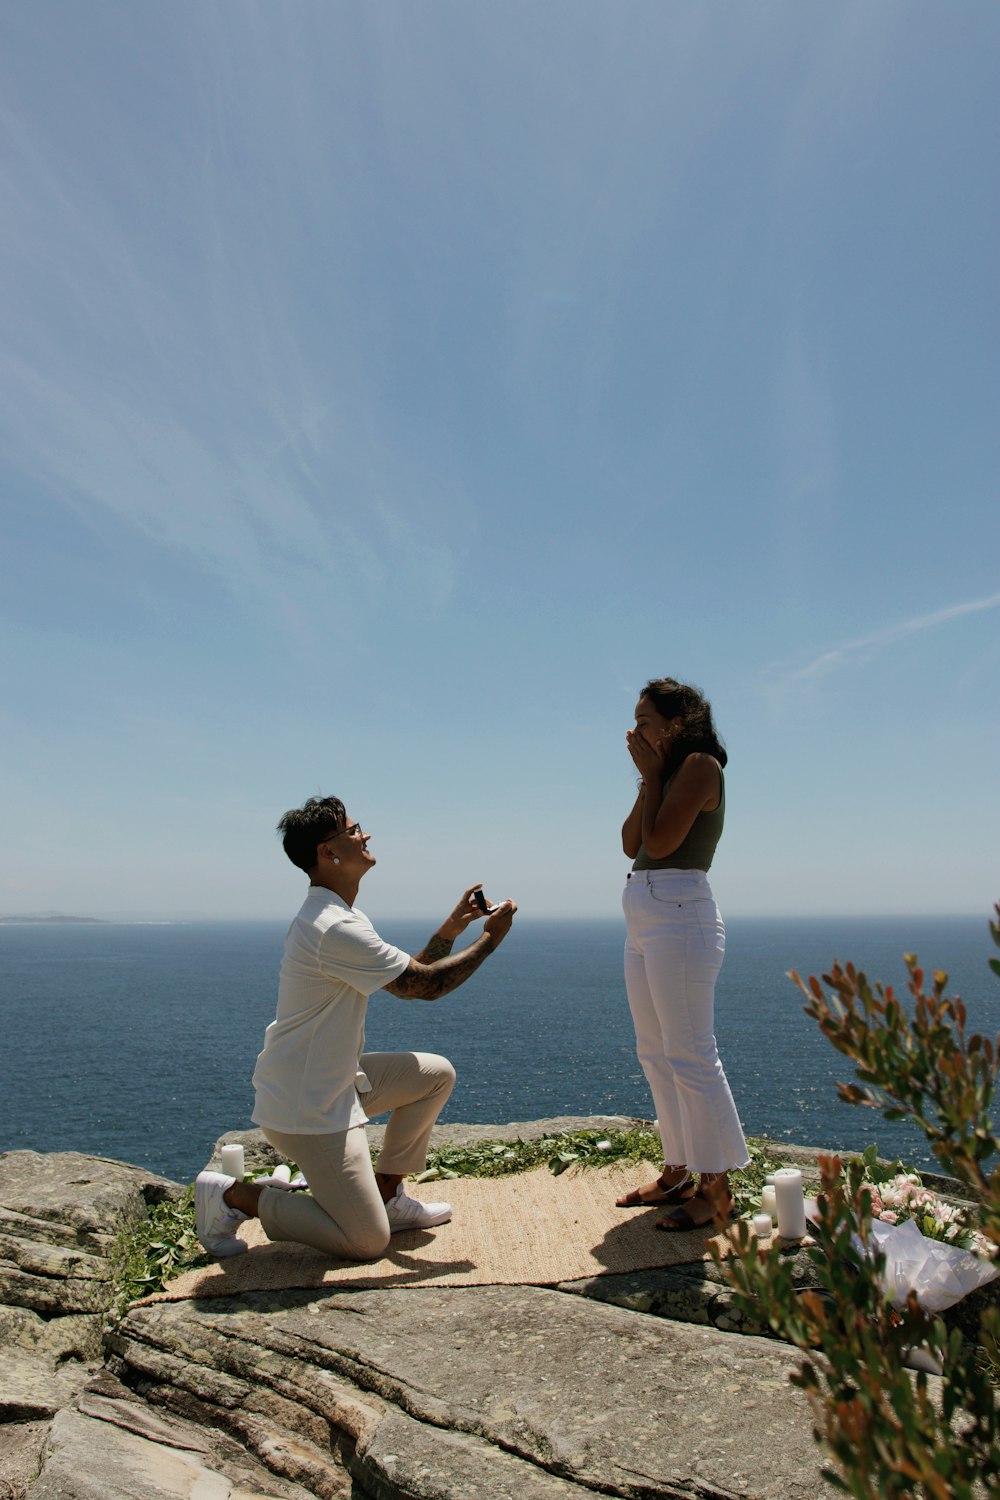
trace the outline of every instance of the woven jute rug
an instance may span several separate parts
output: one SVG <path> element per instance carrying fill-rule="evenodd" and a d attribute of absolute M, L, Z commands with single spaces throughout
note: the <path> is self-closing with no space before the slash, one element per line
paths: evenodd
<path fill-rule="evenodd" d="M 409 1230 L 393 1236 L 387 1255 L 375 1262 L 339 1262 L 301 1245 L 268 1242 L 258 1220 L 247 1221 L 239 1231 L 250 1247 L 247 1253 L 184 1273 L 145 1301 L 171 1301 L 293 1288 L 354 1288 L 504 1284 L 548 1285 L 602 1275 L 694 1262 L 708 1257 L 712 1239 L 728 1246 L 728 1234 L 712 1235 L 706 1230 L 666 1233 L 653 1228 L 663 1210 L 617 1209 L 614 1199 L 650 1179 L 650 1166 L 571 1168 L 556 1178 L 546 1168 L 501 1178 L 464 1178 L 407 1186 L 408 1192 L 429 1202 L 445 1198 L 453 1204 L 453 1220 L 431 1230 Z"/>

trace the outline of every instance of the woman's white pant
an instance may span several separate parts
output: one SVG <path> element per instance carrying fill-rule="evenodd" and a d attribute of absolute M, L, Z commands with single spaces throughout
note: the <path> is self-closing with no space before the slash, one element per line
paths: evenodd
<path fill-rule="evenodd" d="M 745 1139 L 718 1052 L 714 1030 L 714 990 L 725 952 L 725 928 L 704 871 L 655 870 L 630 872 L 622 898 L 627 930 L 624 967 L 627 993 L 637 1039 L 637 1054 L 652 1092 L 666 1164 L 687 1167 L 691 1172 L 716 1173 L 744 1167 L 749 1161 Z"/>

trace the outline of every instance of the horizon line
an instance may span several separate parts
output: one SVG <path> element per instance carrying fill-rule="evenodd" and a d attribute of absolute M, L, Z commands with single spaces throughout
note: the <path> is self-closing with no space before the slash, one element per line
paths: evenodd
<path fill-rule="evenodd" d="M 287 926 L 290 919 L 287 913 L 255 916 L 213 915 L 119 915 L 102 916 L 55 913 L 33 914 L 0 914 L 0 924 L 5 926 L 186 925 L 281 923 Z M 727 908 L 726 920 L 906 920 L 936 918 L 949 920 L 975 918 L 990 922 L 994 913 L 968 910 L 913 909 L 875 912 L 855 909 L 832 911 L 778 911 L 742 910 Z M 621 918 L 615 913 L 524 913 L 518 910 L 517 926 L 542 922 L 621 923 Z M 379 922 L 434 922 L 436 917 L 425 913 L 393 914 L 379 915 Z"/>

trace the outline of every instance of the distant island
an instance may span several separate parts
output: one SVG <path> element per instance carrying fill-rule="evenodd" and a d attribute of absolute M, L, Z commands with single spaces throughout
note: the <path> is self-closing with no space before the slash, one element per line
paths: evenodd
<path fill-rule="evenodd" d="M 104 919 L 55 913 L 40 915 L 0 915 L 0 925 L 27 924 L 102 924 Z"/>

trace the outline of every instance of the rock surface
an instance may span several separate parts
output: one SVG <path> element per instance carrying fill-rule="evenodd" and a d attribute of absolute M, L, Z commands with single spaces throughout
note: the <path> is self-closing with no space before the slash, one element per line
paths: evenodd
<path fill-rule="evenodd" d="M 116 1227 L 184 1188 L 132 1166 L 66 1153 L 11 1152 L 0 1161 L 0 1500 L 341 1500 L 557 1500 L 608 1495 L 634 1500 L 697 1496 L 709 1500 L 804 1500 L 827 1495 L 808 1408 L 787 1379 L 799 1356 L 736 1315 L 725 1281 L 711 1262 L 568 1283 L 558 1288 L 492 1286 L 283 1293 L 134 1307 L 115 1325 L 109 1317 Z M 620 1117 L 567 1118 L 502 1126 L 444 1126 L 435 1133 L 435 1146 L 634 1125 Z M 244 1142 L 249 1168 L 277 1160 L 258 1132 L 224 1136 Z M 775 1146 L 780 1159 L 811 1162 L 816 1153 Z M 801 1255 L 793 1268 L 805 1285 L 810 1263 Z"/>
<path fill-rule="evenodd" d="M 39 1471 L 50 1423 L 102 1369 L 102 1318 L 112 1296 L 112 1269 L 109 1258 L 121 1224 L 146 1214 L 148 1205 L 183 1193 L 181 1186 L 132 1166 L 73 1153 L 45 1154 L 20 1150 L 0 1155 L 0 1354 L 0 1500 L 22 1496 Z"/>
<path fill-rule="evenodd" d="M 284 1477 L 322 1494 L 470 1497 L 691 1494 L 802 1500 L 819 1492 L 818 1460 L 805 1403 L 787 1386 L 795 1356 L 780 1343 L 659 1320 L 541 1288 L 498 1287 L 374 1290 L 305 1299 L 303 1295 L 136 1307 L 109 1341 L 110 1370 L 152 1404 L 230 1434 Z"/>

